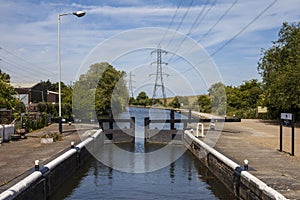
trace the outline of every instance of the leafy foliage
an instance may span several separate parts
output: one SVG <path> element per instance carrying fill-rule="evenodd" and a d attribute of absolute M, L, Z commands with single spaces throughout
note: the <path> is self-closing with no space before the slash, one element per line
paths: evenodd
<path fill-rule="evenodd" d="M 260 100 L 262 96 L 262 88 L 261 83 L 257 82 L 259 81 L 255 79 L 249 81 L 245 81 L 242 85 L 238 86 L 239 87 L 226 86 L 225 91 L 226 89 L 227 103 L 227 114 L 232 116 L 233 115 L 234 115 L 240 118 L 255 118 L 256 116 L 256 109 L 259 104 Z"/>
<path fill-rule="evenodd" d="M 13 96 L 17 94 L 16 93 L 13 87 L 9 84 L 10 82 L 10 76 L 0 70 L 0 109 L 3 108 L 13 110 L 15 111 L 24 109 L 24 105 L 16 98 Z"/>
<path fill-rule="evenodd" d="M 178 96 L 175 96 L 173 100 L 169 103 L 169 106 L 173 108 L 180 108 L 181 104 Z"/>
<path fill-rule="evenodd" d="M 220 83 L 216 83 L 211 86 L 208 91 L 211 98 L 211 111 L 213 114 L 220 115 L 225 115 L 226 113 L 226 93 L 224 84 L 219 82 Z"/>
<path fill-rule="evenodd" d="M 112 107 L 115 112 L 119 113 L 125 110 L 129 97 L 124 78 L 125 72 L 121 71 L 117 71 L 114 67 L 109 64 L 105 62 L 103 63 L 98 63 L 91 65 L 89 69 L 86 74 L 81 75 L 79 79 L 74 86 L 73 103 L 73 107 L 76 111 L 76 115 L 81 118 L 86 119 L 90 119 L 95 117 L 96 114 L 97 116 L 104 115 L 108 115 Z"/>
<path fill-rule="evenodd" d="M 264 103 L 273 118 L 277 118 L 281 112 L 291 112 L 300 114 L 300 78 L 300 23 L 291 23 L 293 24 L 283 23 L 282 27 L 278 34 L 279 38 L 277 41 L 273 42 L 273 46 L 266 50 L 262 50 L 262 57 L 258 64 L 258 70 L 263 79 L 264 93 Z"/>
<path fill-rule="evenodd" d="M 200 95 L 198 98 L 199 110 L 202 112 L 209 113 L 213 111 L 218 115 L 225 115 L 234 116 L 242 118 L 256 118 L 256 108 L 259 103 L 262 96 L 262 89 L 261 84 L 255 79 L 249 81 L 245 81 L 242 85 L 238 86 L 239 87 L 226 86 L 221 83 L 217 83 L 213 85 L 209 88 L 209 95 Z"/>
<path fill-rule="evenodd" d="M 147 95 L 146 93 L 142 91 L 143 92 L 140 92 L 136 98 L 136 100 L 135 100 L 133 105 L 146 106 L 150 106 L 151 104 L 151 100 Z"/>
<path fill-rule="evenodd" d="M 199 107 L 200 112 L 209 113 L 211 112 L 211 100 L 209 96 L 207 95 L 201 95 L 198 97 L 198 101 Z"/>
<path fill-rule="evenodd" d="M 67 85 L 62 82 L 61 83 L 61 87 L 62 107 L 62 117 L 70 119 L 73 115 L 72 110 L 72 99 L 73 89 L 71 85 Z M 37 106 L 38 111 L 44 113 L 51 114 L 52 117 L 56 117 L 58 116 L 59 108 L 58 104 L 53 105 L 52 103 L 44 102 L 39 102 Z M 59 87 L 58 82 L 54 83 L 51 83 L 50 80 L 46 80 L 48 81 L 41 81 L 40 83 L 42 87 L 43 92 L 45 93 L 49 91 L 59 92 Z M 43 95 L 46 96 L 46 95 L 47 94 Z"/>

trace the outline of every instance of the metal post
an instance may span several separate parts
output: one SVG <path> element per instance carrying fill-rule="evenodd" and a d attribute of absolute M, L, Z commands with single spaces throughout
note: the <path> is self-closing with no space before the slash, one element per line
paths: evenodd
<path fill-rule="evenodd" d="M 113 114 L 111 109 L 109 112 L 109 129 L 113 129 L 113 124 L 114 120 L 113 119 Z"/>
<path fill-rule="evenodd" d="M 187 123 L 188 122 L 184 121 L 183 128 L 186 129 L 187 127 Z"/>
<path fill-rule="evenodd" d="M 134 130 L 135 130 L 135 117 L 130 117 L 131 121 L 130 119 L 130 128 Z"/>
<path fill-rule="evenodd" d="M 136 136 L 135 138 L 136 134 L 135 136 L 135 117 L 130 117 L 130 128 L 131 130 L 129 131 L 132 131 L 133 143 L 135 143 Z"/>
<path fill-rule="evenodd" d="M 146 144 L 146 140 L 149 138 L 149 134 L 148 136 L 149 132 L 148 134 L 149 130 L 149 126 L 150 122 L 149 124 L 150 119 L 151 118 L 148 117 L 144 118 L 144 141 Z"/>
<path fill-rule="evenodd" d="M 59 133 L 62 133 L 62 123 L 61 106 L 61 54 L 60 50 L 61 52 L 60 41 L 60 15 L 58 15 L 58 70 L 59 78 L 58 76 L 59 80 L 58 84 L 59 90 L 59 103 L 58 101 L 59 105 Z"/>
<path fill-rule="evenodd" d="M 3 129 L 3 142 L 8 142 L 5 138 L 5 124 L 2 125 Z"/>
<path fill-rule="evenodd" d="M 294 156 L 294 147 L 295 143 L 294 145 L 295 141 L 294 139 L 295 137 L 294 127 L 294 123 L 292 120 L 291 124 L 292 122 L 292 134 L 291 138 L 292 136 L 291 140 L 292 139 L 291 143 L 292 141 L 291 146 L 292 144 L 291 149 L 291 155 Z"/>
<path fill-rule="evenodd" d="M 81 17 L 85 15 L 85 12 L 81 11 L 77 11 L 79 12 L 70 13 L 58 14 L 58 76 L 59 80 L 58 84 L 59 90 L 59 133 L 62 133 L 62 115 L 61 95 L 61 55 L 60 38 L 60 18 L 61 16 L 70 15 L 74 15 L 78 17 Z"/>
<path fill-rule="evenodd" d="M 170 130 L 175 130 L 175 129 L 174 118 L 175 120 L 174 110 L 170 110 Z"/>
<path fill-rule="evenodd" d="M 280 120 L 280 147 L 279 151 L 282 152 L 282 120 Z"/>

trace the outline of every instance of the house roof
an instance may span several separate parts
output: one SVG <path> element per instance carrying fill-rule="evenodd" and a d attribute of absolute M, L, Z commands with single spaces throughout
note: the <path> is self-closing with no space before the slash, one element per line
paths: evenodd
<path fill-rule="evenodd" d="M 11 83 L 9 84 L 15 88 L 32 88 L 38 84 L 40 83 L 35 83 L 21 82 L 14 82 L 16 83 Z"/>

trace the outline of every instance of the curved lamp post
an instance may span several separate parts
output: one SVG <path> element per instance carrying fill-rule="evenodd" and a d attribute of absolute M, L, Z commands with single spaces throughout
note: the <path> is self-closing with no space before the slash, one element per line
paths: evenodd
<path fill-rule="evenodd" d="M 58 66 L 59 82 L 58 81 L 59 87 L 58 85 L 59 89 L 59 133 L 62 133 L 62 122 L 61 105 L 61 63 L 60 40 L 60 18 L 61 16 L 70 15 L 74 15 L 78 17 L 83 17 L 86 13 L 82 11 L 76 11 L 78 12 L 67 13 L 59 14 L 58 17 Z"/>

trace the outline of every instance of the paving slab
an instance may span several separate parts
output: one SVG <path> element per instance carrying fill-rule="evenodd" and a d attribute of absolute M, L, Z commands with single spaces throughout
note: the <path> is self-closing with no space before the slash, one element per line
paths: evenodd
<path fill-rule="evenodd" d="M 39 160 L 42 165 L 50 160 L 54 159 L 58 155 L 69 149 L 72 141 L 78 144 L 81 140 L 78 134 L 86 131 L 86 128 L 78 129 L 78 126 L 63 124 L 63 136 L 62 141 L 55 142 L 47 144 L 41 144 L 41 137 L 46 134 L 56 132 L 58 131 L 58 124 L 53 124 L 45 128 L 26 134 L 27 139 L 21 139 L 17 141 L 12 141 L 5 143 L 0 144 L 0 193 L 19 181 L 23 178 L 31 173 L 34 169 L 34 161 Z"/>
<path fill-rule="evenodd" d="M 222 133 L 215 147 L 220 152 L 242 166 L 245 159 L 249 160 L 249 172 L 264 182 L 268 185 L 284 195 L 287 199 L 300 199 L 300 136 L 299 138 L 300 129 L 296 127 L 295 132 L 296 137 L 295 142 L 295 156 L 291 156 L 290 152 L 291 148 L 291 132 L 290 128 L 284 128 L 284 133 L 283 152 L 279 152 L 279 125 L 275 125 L 272 123 L 267 123 L 262 120 L 243 120 L 239 123 L 225 123 Z"/>

